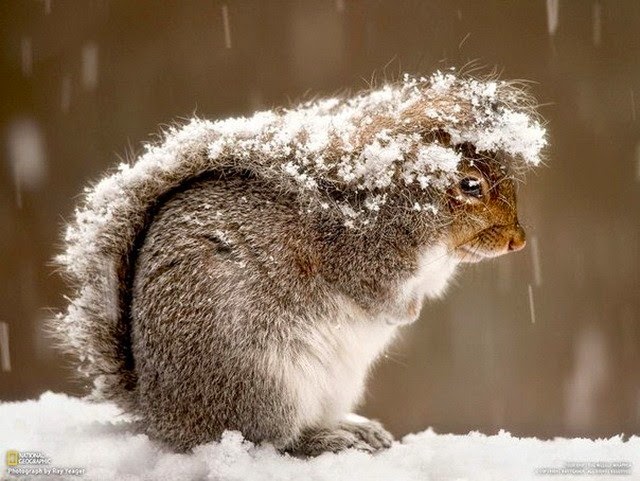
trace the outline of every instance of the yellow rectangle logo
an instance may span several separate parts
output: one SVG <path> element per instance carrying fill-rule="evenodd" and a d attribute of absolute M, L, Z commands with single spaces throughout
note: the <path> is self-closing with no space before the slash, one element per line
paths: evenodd
<path fill-rule="evenodd" d="M 18 451 L 12 450 L 6 452 L 6 462 L 7 466 L 17 466 L 19 463 L 19 455 Z"/>

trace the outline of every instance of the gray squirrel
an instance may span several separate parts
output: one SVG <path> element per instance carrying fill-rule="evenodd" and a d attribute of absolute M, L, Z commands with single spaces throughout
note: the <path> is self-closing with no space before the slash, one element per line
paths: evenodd
<path fill-rule="evenodd" d="M 282 451 L 309 456 L 350 448 L 373 452 L 391 445 L 393 438 L 380 423 L 350 414 L 362 396 L 369 369 L 401 327 L 417 319 L 424 299 L 441 296 L 458 265 L 521 249 L 526 242 L 517 218 L 514 179 L 525 167 L 538 165 L 546 139 L 530 94 L 518 84 L 495 80 L 480 80 L 450 72 L 437 72 L 429 77 L 411 77 L 348 97 L 311 101 L 290 109 L 277 109 L 215 122 L 196 119 L 181 127 L 171 127 L 160 142 L 150 144 L 134 164 L 125 163 L 87 191 L 65 233 L 65 251 L 56 258 L 74 288 L 69 307 L 52 321 L 52 329 L 62 348 L 74 355 L 80 372 L 93 382 L 92 398 L 112 401 L 137 419 L 144 433 L 180 452 L 219 438 L 225 430 L 238 430 L 252 442 L 269 442 Z"/>

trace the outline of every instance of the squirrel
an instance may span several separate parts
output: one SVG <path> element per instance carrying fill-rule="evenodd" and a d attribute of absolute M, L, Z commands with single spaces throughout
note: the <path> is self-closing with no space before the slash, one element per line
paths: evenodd
<path fill-rule="evenodd" d="M 394 439 L 379 422 L 350 414 L 361 399 L 369 370 L 401 327 L 417 320 L 424 299 L 440 297 L 459 265 L 522 249 L 526 238 L 517 216 L 515 178 L 523 169 L 540 163 L 546 135 L 531 94 L 520 84 L 438 71 L 429 77 L 404 76 L 403 80 L 349 96 L 311 101 L 290 109 L 276 109 L 214 122 L 198 119 L 169 130 L 159 142 L 150 144 L 135 163 L 126 163 L 87 190 L 65 232 L 63 253 L 57 257 L 74 290 L 68 308 L 53 319 L 51 328 L 61 347 L 77 358 L 79 371 L 93 382 L 92 399 L 110 400 L 135 417 L 145 434 L 179 452 L 218 439 L 225 430 L 237 430 L 252 442 L 270 442 L 281 451 L 306 456 L 352 448 L 373 452 L 389 447 Z"/>

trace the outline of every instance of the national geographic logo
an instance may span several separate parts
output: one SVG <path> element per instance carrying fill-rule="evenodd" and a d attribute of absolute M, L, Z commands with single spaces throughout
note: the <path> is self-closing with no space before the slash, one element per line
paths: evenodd
<path fill-rule="evenodd" d="M 17 466 L 19 463 L 19 452 L 17 451 L 11 450 L 6 452 L 6 462 L 7 466 Z"/>
<path fill-rule="evenodd" d="M 35 451 L 26 451 L 8 450 L 6 453 L 6 474 L 12 476 L 36 476 L 40 475 L 47 476 L 80 476 L 85 474 L 85 468 L 73 467 L 63 467 L 51 466 L 51 458 L 41 452 Z"/>
<path fill-rule="evenodd" d="M 6 452 L 6 462 L 7 466 L 32 465 L 47 465 L 51 463 L 51 459 L 42 452 L 32 451 L 24 451 L 10 450 Z"/>

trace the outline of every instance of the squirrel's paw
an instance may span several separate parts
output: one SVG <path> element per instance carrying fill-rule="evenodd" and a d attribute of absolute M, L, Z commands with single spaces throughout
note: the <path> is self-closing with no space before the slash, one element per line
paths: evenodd
<path fill-rule="evenodd" d="M 372 446 L 354 432 L 350 430 L 339 428 L 329 429 L 322 428 L 306 430 L 295 442 L 285 450 L 297 456 L 307 456 L 312 457 L 317 456 L 325 452 L 338 452 L 343 450 L 352 448 L 371 453 L 375 452 L 378 449 Z"/>
<path fill-rule="evenodd" d="M 385 429 L 380 422 L 373 420 L 354 414 L 350 414 L 339 424 L 339 428 L 353 433 L 359 439 L 365 442 L 376 451 L 390 447 L 394 440 L 393 436 Z"/>

